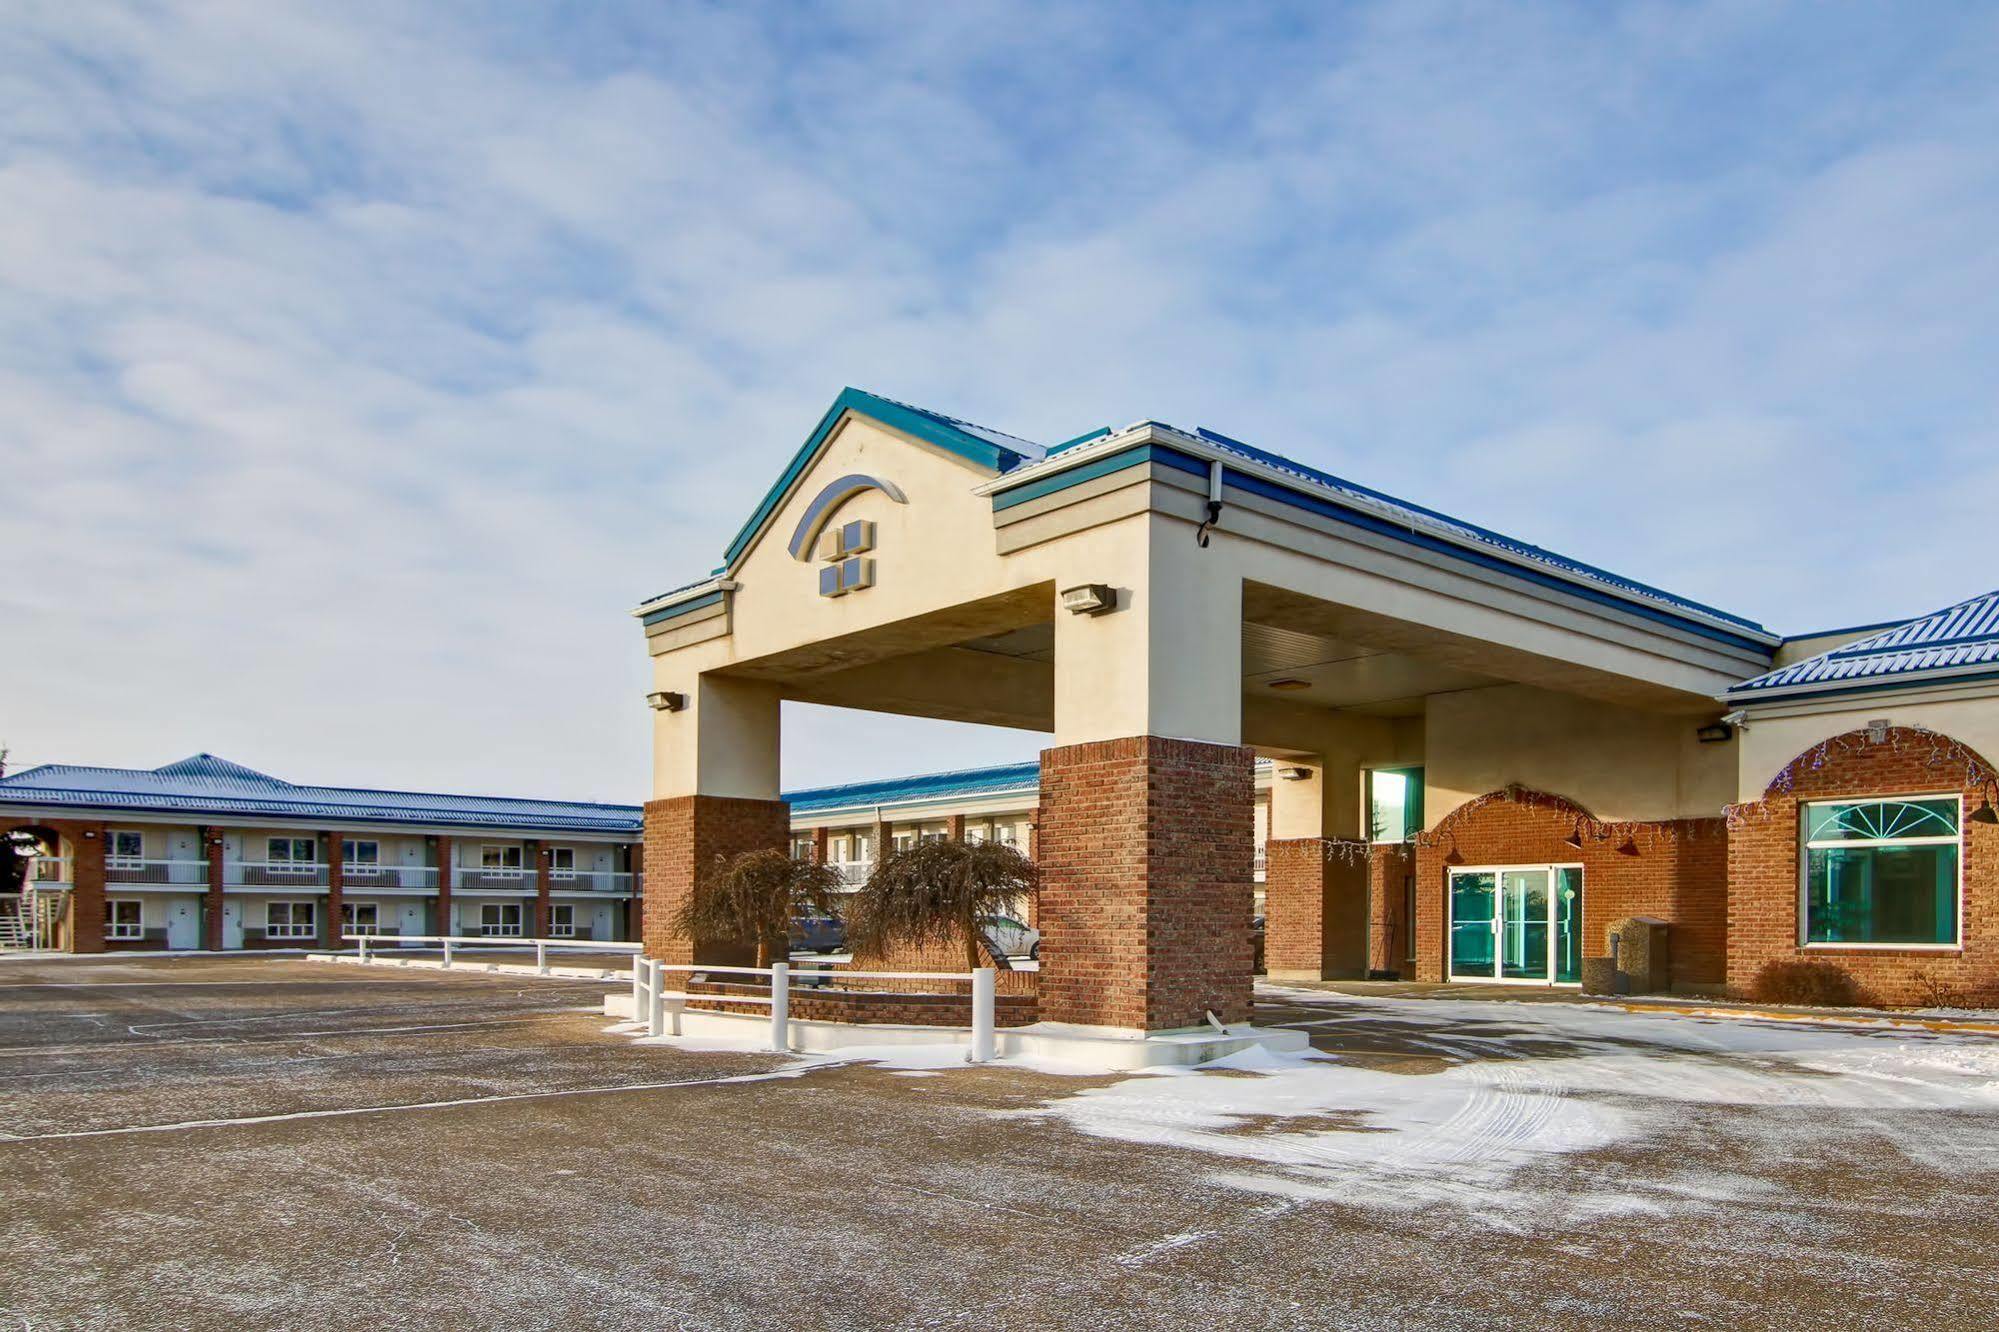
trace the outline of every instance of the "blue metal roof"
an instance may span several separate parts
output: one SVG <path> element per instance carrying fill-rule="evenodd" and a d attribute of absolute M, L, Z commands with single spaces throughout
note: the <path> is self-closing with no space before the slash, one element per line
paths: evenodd
<path fill-rule="evenodd" d="M 1984 675 L 1999 667 L 1999 590 L 1995 590 L 1780 668 L 1733 686 L 1725 696 L 1732 702 L 1759 701 L 1791 693 L 1831 693 L 1854 689 L 1917 685 L 1967 675 Z"/>
<path fill-rule="evenodd" d="M 288 820 L 341 821 L 456 827 L 500 827 L 533 831 L 594 832 L 637 835 L 641 808 L 636 806 L 297 785 L 205 753 L 154 769 L 143 770 L 48 764 L 0 780 L 0 804 L 79 807 L 193 815 L 254 816 Z"/>
<path fill-rule="evenodd" d="M 1024 762 L 792 791 L 784 795 L 794 814 L 926 802 L 939 802 L 1037 790 L 1039 781 L 1039 761 Z"/>

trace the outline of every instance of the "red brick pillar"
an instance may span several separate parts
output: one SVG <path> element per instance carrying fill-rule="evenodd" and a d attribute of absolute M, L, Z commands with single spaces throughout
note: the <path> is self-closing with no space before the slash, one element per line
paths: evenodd
<path fill-rule="evenodd" d="M 452 934 L 452 875 L 453 839 L 443 836 L 434 838 L 437 877 L 436 890 L 436 934 L 448 936 Z"/>
<path fill-rule="evenodd" d="M 221 951 L 224 946 L 225 882 L 225 842 L 220 830 L 212 827 L 203 827 L 198 830 L 207 862 L 207 885 L 204 900 L 204 944 L 209 951 Z"/>
<path fill-rule="evenodd" d="M 72 847 L 72 885 L 69 914 L 69 950 L 74 953 L 99 953 L 104 951 L 104 927 L 106 866 L 105 833 L 103 824 L 70 824 L 64 829 Z"/>
<path fill-rule="evenodd" d="M 889 855 L 892 847 L 893 824 L 886 820 L 878 819 L 873 828 L 874 849 L 873 853 L 874 863 L 878 865 Z"/>
<path fill-rule="evenodd" d="M 827 862 L 829 843 L 829 829 L 823 825 L 813 830 L 813 863 L 824 866 Z"/>
<path fill-rule="evenodd" d="M 536 870 L 536 894 L 533 909 L 533 938 L 546 938 L 550 917 L 550 901 L 552 878 L 552 868 L 550 850 L 545 844 L 538 842 L 531 844 Z"/>
<path fill-rule="evenodd" d="M 1370 848 L 1368 890 L 1369 905 L 1368 972 L 1400 975 L 1407 969 L 1407 960 L 1414 956 L 1411 932 L 1415 923 L 1408 918 L 1408 884 L 1414 873 L 1414 847 L 1406 843 L 1374 845 Z"/>
<path fill-rule="evenodd" d="M 344 905 L 344 838 L 337 830 L 320 834 L 326 848 L 325 853 L 328 877 L 325 912 L 320 931 L 322 947 L 336 950 L 346 946 L 341 938 L 342 932 L 341 918 Z"/>
<path fill-rule="evenodd" d="M 1040 1017 L 1049 1021 L 1156 1031 L 1197 1027 L 1210 1011 L 1227 1023 L 1247 1021 L 1251 1004 L 1254 754 L 1248 748 L 1145 736 L 1059 747 L 1042 753 L 1039 825 L 1041 968 Z"/>
<path fill-rule="evenodd" d="M 1266 900 L 1265 971 L 1272 979 L 1315 980 L 1358 977 L 1365 971 L 1367 939 L 1367 865 L 1365 844 L 1348 840 L 1316 838 L 1272 839 L 1267 842 L 1265 890 Z"/>
<path fill-rule="evenodd" d="M 966 829 L 966 817 L 962 814 L 949 815 L 947 832 L 950 840 L 961 842 L 965 841 Z"/>
<path fill-rule="evenodd" d="M 645 859 L 649 881 L 645 898 L 643 940 L 646 957 L 677 964 L 747 965 L 755 952 L 750 946 L 688 939 L 672 930 L 673 918 L 718 858 L 758 849 L 790 850 L 789 805 L 780 800 L 694 795 L 651 801 L 644 807 Z"/>

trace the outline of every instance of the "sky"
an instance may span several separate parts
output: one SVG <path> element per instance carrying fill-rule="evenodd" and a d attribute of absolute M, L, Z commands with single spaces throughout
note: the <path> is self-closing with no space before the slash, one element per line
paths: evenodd
<path fill-rule="evenodd" d="M 297 781 L 639 802 L 648 794 L 647 658 L 630 609 L 644 596 L 702 575 L 841 386 L 854 384 L 1047 442 L 1147 417 L 1214 429 L 1793 633 L 1913 615 L 1998 586 L 1985 543 L 1999 494 L 1999 17 L 1991 4 L 710 4 L 11 0 L 0 38 L 0 731 L 12 769 L 47 761 L 150 767 L 205 749 Z M 786 705 L 784 777 L 788 786 L 1030 757 L 1045 737 Z"/>

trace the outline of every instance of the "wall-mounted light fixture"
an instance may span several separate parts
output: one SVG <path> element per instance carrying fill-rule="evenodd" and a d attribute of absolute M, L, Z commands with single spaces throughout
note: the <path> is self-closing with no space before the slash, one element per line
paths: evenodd
<path fill-rule="evenodd" d="M 1628 835 L 1623 843 L 1617 847 L 1617 854 L 1632 857 L 1638 856 L 1640 852 L 1633 836 Z"/>
<path fill-rule="evenodd" d="M 647 703 L 655 711 L 677 712 L 685 709 L 687 705 L 687 696 L 682 693 L 666 691 L 658 691 L 647 694 Z"/>
<path fill-rule="evenodd" d="M 1578 821 L 1569 837 L 1565 839 L 1564 845 L 1579 852 L 1584 849 L 1584 836 L 1582 824 Z"/>
<path fill-rule="evenodd" d="M 1117 595 L 1115 589 L 1106 584 L 1090 583 L 1063 589 L 1060 593 L 1061 603 L 1064 609 L 1074 614 L 1095 616 L 1114 611 L 1117 607 Z"/>
<path fill-rule="evenodd" d="M 1994 784 L 1987 782 L 1979 809 L 1966 816 L 1969 821 L 1985 824 L 1999 824 L 1999 811 L 1995 811 L 1991 797 Z"/>
<path fill-rule="evenodd" d="M 1299 781 L 1308 779 L 1312 774 L 1311 769 L 1299 766 L 1276 768 L 1276 774 L 1279 779 L 1290 781 Z"/>
<path fill-rule="evenodd" d="M 1723 720 L 1698 727 L 1696 732 L 1697 740 L 1702 743 L 1724 743 L 1732 739 L 1735 729 Z"/>
<path fill-rule="evenodd" d="M 1311 683 L 1306 680 L 1294 678 L 1281 678 L 1267 682 L 1267 687 L 1274 690 L 1285 691 L 1305 690 L 1311 687 Z"/>

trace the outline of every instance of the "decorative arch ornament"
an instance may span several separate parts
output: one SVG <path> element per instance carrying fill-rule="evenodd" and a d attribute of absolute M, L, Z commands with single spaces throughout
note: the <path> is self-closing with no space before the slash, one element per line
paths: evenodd
<path fill-rule="evenodd" d="M 815 496 L 801 517 L 788 544 L 789 553 L 800 562 L 811 563 L 818 536 L 839 507 L 855 496 L 870 490 L 879 490 L 896 504 L 907 504 L 907 498 L 894 482 L 863 474 L 848 474 L 829 483 Z"/>

